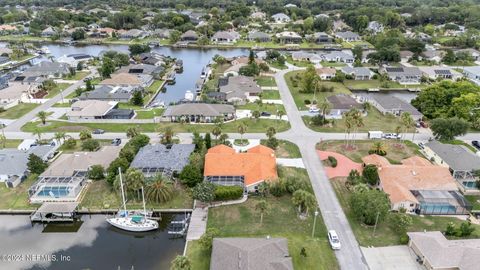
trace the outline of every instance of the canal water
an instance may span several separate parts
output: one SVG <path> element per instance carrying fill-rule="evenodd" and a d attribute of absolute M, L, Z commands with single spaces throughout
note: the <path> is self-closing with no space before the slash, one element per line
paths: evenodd
<path fill-rule="evenodd" d="M 46 225 L 37 223 L 32 225 L 27 215 L 0 216 L 0 269 L 10 270 L 17 269 L 113 269 L 117 270 L 132 269 L 169 269 L 171 261 L 177 256 L 183 253 L 185 242 L 183 238 L 173 238 L 167 232 L 167 227 L 172 219 L 179 219 L 181 215 L 163 214 L 162 219 L 159 223 L 159 230 L 147 233 L 131 233 L 119 230 L 107 224 L 104 215 L 82 216 L 82 221 L 74 224 L 50 224 Z"/>
<path fill-rule="evenodd" d="M 167 105 L 172 102 L 175 102 L 183 99 L 187 90 L 195 92 L 195 83 L 200 76 L 203 67 L 212 61 L 213 56 L 217 54 L 227 57 L 239 56 L 243 55 L 248 56 L 249 50 L 236 48 L 228 49 L 213 49 L 182 48 L 160 47 L 154 47 L 152 51 L 179 59 L 183 60 L 183 72 L 176 75 L 176 83 L 173 85 L 166 85 L 166 91 L 158 95 L 155 101 L 162 102 Z M 63 55 L 78 53 L 85 53 L 93 56 L 97 56 L 103 51 L 112 50 L 125 53 L 129 53 L 128 49 L 128 45 L 98 45 L 76 46 L 72 46 L 56 44 L 46 44 L 45 46 L 49 48 L 51 55 L 57 58 Z M 7 43 L 0 43 L 0 47 L 4 47 Z"/>

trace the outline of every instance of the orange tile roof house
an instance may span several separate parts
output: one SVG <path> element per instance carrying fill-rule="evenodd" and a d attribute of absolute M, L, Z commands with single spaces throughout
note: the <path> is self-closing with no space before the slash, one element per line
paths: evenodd
<path fill-rule="evenodd" d="M 377 166 L 380 179 L 379 187 L 388 194 L 391 204 L 392 210 L 398 210 L 404 208 L 410 212 L 416 212 L 422 214 L 464 214 L 470 206 L 463 196 L 458 192 L 458 187 L 454 179 L 447 168 L 431 164 L 427 159 L 415 156 L 402 160 L 400 164 L 392 164 L 385 158 L 376 154 L 372 154 L 362 158 L 365 165 L 373 164 Z"/>
<path fill-rule="evenodd" d="M 278 179 L 275 154 L 273 150 L 263 145 L 259 145 L 252 148 L 243 153 L 236 153 L 233 148 L 223 145 L 218 145 L 209 149 L 205 157 L 205 164 L 204 175 L 205 179 L 215 184 L 224 185 L 237 185 L 244 186 L 250 191 L 254 191 L 260 182 L 274 180 Z"/>

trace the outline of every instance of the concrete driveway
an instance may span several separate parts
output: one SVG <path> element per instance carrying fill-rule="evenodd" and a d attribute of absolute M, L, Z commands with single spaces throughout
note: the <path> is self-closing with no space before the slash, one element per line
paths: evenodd
<path fill-rule="evenodd" d="M 362 251 L 370 269 L 371 270 L 420 270 L 424 269 L 416 262 L 414 255 L 410 253 L 410 249 L 406 246 L 391 246 L 387 247 L 383 247 L 369 248 L 361 247 Z"/>

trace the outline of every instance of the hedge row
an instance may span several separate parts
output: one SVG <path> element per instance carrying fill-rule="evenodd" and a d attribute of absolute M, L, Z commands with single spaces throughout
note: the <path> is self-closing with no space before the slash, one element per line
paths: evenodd
<path fill-rule="evenodd" d="M 243 194 L 243 187 L 239 186 L 223 186 L 217 185 L 214 192 L 215 198 L 216 201 L 233 200 L 241 198 Z"/>

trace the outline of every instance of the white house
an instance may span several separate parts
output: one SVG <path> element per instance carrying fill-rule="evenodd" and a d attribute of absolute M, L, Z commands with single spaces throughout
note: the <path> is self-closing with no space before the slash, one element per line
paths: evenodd
<path fill-rule="evenodd" d="M 271 16 L 273 20 L 277 23 L 287 23 L 291 21 L 290 17 L 284 13 L 278 13 L 276 14 L 275 14 Z"/>

